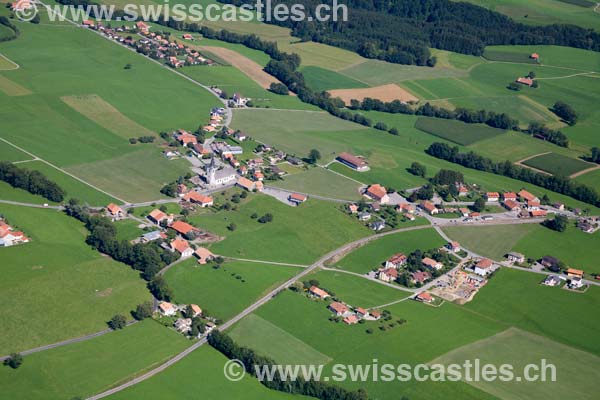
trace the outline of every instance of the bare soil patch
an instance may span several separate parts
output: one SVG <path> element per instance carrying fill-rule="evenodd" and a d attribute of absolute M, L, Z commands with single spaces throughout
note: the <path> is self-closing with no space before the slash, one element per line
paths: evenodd
<path fill-rule="evenodd" d="M 367 97 L 369 98 L 378 99 L 384 102 L 389 102 L 394 100 L 398 100 L 406 102 L 413 101 L 418 101 L 418 98 L 405 89 L 395 84 L 388 84 L 369 88 L 347 89 L 338 89 L 329 91 L 332 97 L 339 97 L 348 105 L 352 99 L 362 100 Z"/>

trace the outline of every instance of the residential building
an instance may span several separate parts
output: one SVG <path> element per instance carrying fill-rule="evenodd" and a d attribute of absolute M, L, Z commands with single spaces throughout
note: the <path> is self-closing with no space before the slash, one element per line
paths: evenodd
<path fill-rule="evenodd" d="M 177 309 L 172 303 L 168 302 L 160 302 L 158 306 L 159 313 L 165 316 L 172 316 L 176 314 L 177 310 Z"/>
<path fill-rule="evenodd" d="M 422 259 L 422 264 L 426 267 L 431 269 L 432 270 L 439 270 L 443 268 L 443 264 L 429 257 L 426 257 Z"/>
<path fill-rule="evenodd" d="M 560 265 L 560 260 L 552 256 L 543 256 L 540 262 L 544 267 L 552 269 L 558 269 Z"/>
<path fill-rule="evenodd" d="M 468 208 L 461 207 L 460 209 L 459 207 L 459 211 L 463 218 L 464 217 L 469 217 L 470 211 Z"/>
<path fill-rule="evenodd" d="M 556 286 L 560 284 L 561 280 L 558 276 L 554 275 L 548 275 L 542 283 L 543 284 L 547 286 Z"/>
<path fill-rule="evenodd" d="M 539 198 L 527 191 L 523 189 L 518 194 L 519 197 L 521 201 L 529 201 L 538 202 L 540 201 Z"/>
<path fill-rule="evenodd" d="M 425 200 L 420 203 L 420 207 L 426 212 L 431 215 L 435 215 L 439 213 L 439 210 L 431 201 Z"/>
<path fill-rule="evenodd" d="M 198 230 L 198 229 L 191 225 L 183 221 L 174 221 L 169 227 L 174 230 L 178 233 L 182 235 L 188 235 Z"/>
<path fill-rule="evenodd" d="M 154 241 L 161 239 L 166 239 L 167 235 L 163 232 L 158 230 L 150 232 L 149 232 L 142 235 L 141 240 L 144 243 L 146 243 Z"/>
<path fill-rule="evenodd" d="M 122 208 L 117 205 L 113 203 L 110 203 L 106 208 L 107 216 L 111 218 L 113 221 L 123 219 L 126 215 Z"/>
<path fill-rule="evenodd" d="M 517 194 L 513 192 L 504 192 L 502 196 L 503 201 L 511 200 L 512 201 L 516 201 L 517 199 Z"/>
<path fill-rule="evenodd" d="M 289 201 L 298 205 L 307 201 L 308 197 L 305 195 L 298 193 L 293 193 L 289 195 L 288 198 Z"/>
<path fill-rule="evenodd" d="M 446 244 L 446 248 L 451 251 L 457 253 L 455 252 L 459 252 L 461 249 L 460 244 L 456 241 L 451 241 Z"/>
<path fill-rule="evenodd" d="M 363 308 L 359 307 L 358 307 L 354 310 L 358 316 L 362 318 L 363 318 L 369 314 L 367 310 Z"/>
<path fill-rule="evenodd" d="M 344 323 L 349 325 L 356 324 L 359 322 L 359 318 L 354 314 L 351 314 L 343 319 L 343 321 Z"/>
<path fill-rule="evenodd" d="M 383 268 L 378 271 L 378 279 L 385 282 L 391 282 L 396 280 L 398 276 L 398 271 L 394 268 L 387 268 L 383 269 Z"/>
<path fill-rule="evenodd" d="M 358 214 L 358 219 L 361 221 L 367 221 L 371 219 L 371 214 L 368 212 L 362 212 Z"/>
<path fill-rule="evenodd" d="M 198 247 L 194 253 L 198 259 L 198 263 L 202 265 L 203 265 L 215 258 L 215 255 L 209 250 L 203 247 Z"/>
<path fill-rule="evenodd" d="M 244 189 L 248 191 L 261 191 L 264 187 L 262 182 L 258 181 L 252 181 L 244 177 L 239 177 L 237 181 L 237 185 Z"/>
<path fill-rule="evenodd" d="M 420 283 L 421 284 L 425 283 L 427 280 L 431 279 L 431 275 L 429 272 L 425 271 L 417 271 L 411 273 L 411 278 L 414 284 Z"/>
<path fill-rule="evenodd" d="M 174 216 L 171 214 L 167 215 L 167 214 L 158 209 L 153 209 L 148 215 L 148 219 L 153 222 L 157 224 L 164 222 L 162 221 L 166 221 L 167 224 L 171 224 L 173 221 Z"/>
<path fill-rule="evenodd" d="M 353 203 L 348 205 L 348 209 L 351 214 L 355 214 L 357 213 L 359 209 L 358 205 Z"/>
<path fill-rule="evenodd" d="M 488 274 L 492 271 L 493 263 L 490 259 L 486 258 L 481 258 L 477 263 L 474 268 L 474 272 L 480 276 L 484 276 Z"/>
<path fill-rule="evenodd" d="M 200 205 L 202 207 L 209 207 L 213 205 L 214 201 L 212 197 L 201 194 L 195 191 L 191 191 L 189 192 L 183 196 L 183 200 L 186 201 Z"/>
<path fill-rule="evenodd" d="M 328 307 L 328 309 L 338 316 L 342 316 L 343 315 L 349 311 L 348 307 L 344 304 L 340 302 L 332 302 Z"/>
<path fill-rule="evenodd" d="M 192 256 L 194 253 L 193 247 L 192 249 L 189 244 L 185 239 L 177 238 L 171 242 L 170 245 L 172 251 L 176 251 L 180 253 L 181 254 L 181 258 L 186 258 Z"/>
<path fill-rule="evenodd" d="M 192 311 L 192 318 L 199 316 L 202 314 L 202 310 L 198 305 L 194 304 L 190 304 L 190 307 Z"/>
<path fill-rule="evenodd" d="M 503 205 L 507 210 L 512 211 L 520 211 L 521 209 L 521 207 L 519 203 L 515 200 L 505 200 L 503 203 Z"/>
<path fill-rule="evenodd" d="M 192 319 L 190 318 L 180 318 L 175 321 L 174 326 L 177 331 L 183 334 L 187 334 L 191 331 Z"/>
<path fill-rule="evenodd" d="M 572 268 L 568 268 L 567 271 L 567 275 L 569 278 L 576 277 L 583 278 L 584 274 L 584 271 L 582 270 Z"/>
<path fill-rule="evenodd" d="M 487 192 L 486 195 L 486 200 L 489 202 L 495 202 L 499 200 L 500 196 L 498 192 Z"/>
<path fill-rule="evenodd" d="M 387 193 L 386 188 L 378 184 L 374 184 L 369 186 L 364 195 L 376 201 L 380 202 L 380 204 L 387 204 L 389 201 L 389 197 Z"/>
<path fill-rule="evenodd" d="M 386 225 L 385 221 L 383 220 L 377 220 L 370 224 L 370 228 L 375 231 L 378 232 L 384 229 Z"/>
<path fill-rule="evenodd" d="M 421 292 L 414 298 L 418 301 L 426 303 L 432 303 L 434 299 L 433 298 L 428 292 Z"/>
<path fill-rule="evenodd" d="M 407 260 L 407 256 L 405 254 L 401 253 L 397 253 L 388 259 L 385 263 L 385 267 L 388 268 L 393 268 L 398 269 L 402 266 L 406 264 Z"/>
<path fill-rule="evenodd" d="M 321 289 L 316 286 L 311 286 L 311 287 L 309 290 L 309 294 L 310 294 L 321 299 L 325 299 L 331 296 L 329 294 L 324 290 Z"/>
<path fill-rule="evenodd" d="M 524 263 L 525 261 L 525 257 L 523 254 L 516 252 L 511 252 L 506 255 L 506 256 L 509 261 L 515 263 Z"/>

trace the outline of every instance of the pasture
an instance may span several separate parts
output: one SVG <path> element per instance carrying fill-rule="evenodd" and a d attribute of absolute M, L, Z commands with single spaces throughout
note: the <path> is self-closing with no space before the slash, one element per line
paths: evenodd
<path fill-rule="evenodd" d="M 313 66 L 301 67 L 300 71 L 303 75 L 308 86 L 316 91 L 322 91 L 334 89 L 362 88 L 369 87 L 364 83 L 351 78 L 339 73 L 324 68 Z"/>
<path fill-rule="evenodd" d="M 10 97 L 15 96 L 26 96 L 32 94 L 30 90 L 23 86 L 13 81 L 6 76 L 0 74 L 0 91 L 4 93 L 5 95 Z"/>
<path fill-rule="evenodd" d="M 223 373 L 223 368 L 228 359 L 216 350 L 206 344 L 168 369 L 152 378 L 111 396 L 107 399 L 114 400 L 163 400 L 167 398 L 174 398 L 184 400 L 191 400 L 198 397 L 198 393 L 202 393 L 202 398 L 209 400 L 236 399 L 259 400 L 301 400 L 309 398 L 284 393 L 267 389 L 256 378 L 246 375 L 242 380 L 235 382 L 228 380 Z"/>
<path fill-rule="evenodd" d="M 92 206 L 105 206 L 110 203 L 117 201 L 113 197 L 109 196 L 64 173 L 41 161 L 33 161 L 21 164 L 18 166 L 25 169 L 41 171 L 47 178 L 56 183 L 65 190 L 66 194 L 65 199 L 74 198 L 78 199 Z"/>
<path fill-rule="evenodd" d="M 378 99 L 384 102 L 390 102 L 395 100 L 399 100 L 403 102 L 409 102 L 418 101 L 418 98 L 405 89 L 395 84 L 388 84 L 369 88 L 347 89 L 337 89 L 328 91 L 332 97 L 340 97 L 348 106 L 353 99 L 361 101 L 365 98 L 369 98 Z"/>
<path fill-rule="evenodd" d="M 596 319 L 581 320 L 582 316 L 592 315 L 597 308 L 600 301 L 600 291 L 598 287 L 592 287 L 584 294 L 571 292 L 557 287 L 549 287 L 539 284 L 545 276 L 539 274 L 507 269 L 501 269 L 479 292 L 472 302 L 467 303 L 464 307 L 466 312 L 473 312 L 473 315 L 484 315 L 495 321 L 540 335 L 569 346 L 574 347 L 598 356 L 600 352 L 600 346 L 595 339 L 600 332 L 600 325 Z"/>
<path fill-rule="evenodd" d="M 598 170 L 591 171 L 583 174 L 575 178 L 575 180 L 582 183 L 596 188 L 600 187 L 600 170 L 596 169 Z"/>
<path fill-rule="evenodd" d="M 146 136 L 156 136 L 156 134 L 121 114 L 117 109 L 97 95 L 86 95 L 82 96 L 65 96 L 60 99 L 78 112 L 90 119 L 111 132 L 126 139 L 133 137 Z"/>
<path fill-rule="evenodd" d="M 433 118 L 419 117 L 415 124 L 415 128 L 438 137 L 442 138 L 460 145 L 469 145 L 479 141 L 489 139 L 502 134 L 506 133 L 506 131 L 488 126 L 483 124 L 469 124 L 454 120 L 448 120 Z"/>
<path fill-rule="evenodd" d="M 357 200 L 361 198 L 359 191 L 360 184 L 344 176 L 341 176 L 325 168 L 315 167 L 307 170 L 289 175 L 278 181 L 268 182 L 269 186 L 302 192 L 310 195 L 314 195 L 337 199 L 348 200 Z"/>
<path fill-rule="evenodd" d="M 115 226 L 117 230 L 117 240 L 123 240 L 130 241 L 137 238 L 145 232 L 137 226 L 139 226 L 141 222 L 131 219 L 124 219 L 115 222 Z"/>
<path fill-rule="evenodd" d="M 508 46 L 507 48 L 502 50 L 491 47 L 487 47 L 482 56 L 487 60 L 492 61 L 496 61 L 516 63 L 537 64 L 539 63 L 530 57 L 531 53 L 528 54 L 524 52 L 514 51 L 511 49 L 515 46 Z"/>
<path fill-rule="evenodd" d="M 291 364 L 306 363 L 318 365 L 328 363 L 332 358 L 314 349 L 294 336 L 268 321 L 255 314 L 250 314 L 235 325 L 228 333 L 237 344 L 250 348 L 260 354 L 268 354 L 277 362 L 281 364 Z M 253 335 L 247 335 L 248 332 L 253 332 Z"/>
<path fill-rule="evenodd" d="M 509 363 L 514 369 L 514 374 L 518 377 L 516 381 L 504 382 L 498 379 L 493 381 L 487 381 L 483 379 L 468 383 L 498 398 L 507 400 L 525 398 L 535 400 L 560 399 L 575 396 L 579 399 L 594 399 L 595 383 L 599 376 L 595 367 L 600 361 L 599 357 L 556 342 L 547 338 L 517 329 L 511 328 L 501 333 L 454 350 L 432 361 L 443 365 L 456 364 L 463 365 L 466 360 L 480 359 L 481 365 L 488 364 L 498 366 Z M 552 382 L 551 370 L 545 371 L 548 381 L 528 381 L 524 379 L 523 373 L 526 366 L 530 364 L 540 365 L 542 359 L 556 368 L 556 381 Z"/>
<path fill-rule="evenodd" d="M 518 0 L 468 0 L 468 2 L 493 10 L 506 15 L 519 22 L 532 25 L 567 24 L 571 24 L 581 26 L 585 28 L 597 29 L 600 22 L 600 14 L 594 12 L 595 3 L 582 0 L 531 0 L 525 3 Z"/>
<path fill-rule="evenodd" d="M 32 157 L 7 143 L 1 140 L 0 141 L 0 160 L 5 161 L 12 161 L 10 162 L 30 160 L 33 158 Z"/>
<path fill-rule="evenodd" d="M 23 365 L 17 370 L 6 368 L 0 369 L 0 383 L 4 389 L 0 395 L 2 399 L 18 398 L 32 400 L 59 400 L 90 396 L 132 378 L 164 361 L 187 347 L 190 343 L 183 336 L 151 320 L 147 320 L 88 341 L 77 343 L 27 356 Z"/>
<path fill-rule="evenodd" d="M 0 71 L 11 70 L 13 70 L 19 68 L 18 64 L 15 63 L 2 54 L 0 54 Z M 3 25 L 0 29 L 4 28 L 8 28 L 7 27 Z M 0 34 L 0 38 L 2 36 L 1 32 Z"/>
<path fill-rule="evenodd" d="M 538 53 L 540 57 L 540 64 L 550 66 L 568 68 L 582 72 L 588 72 L 593 71 L 600 72 L 600 55 L 596 52 L 592 52 L 581 49 L 561 46 L 539 45 L 532 45 L 528 46 L 490 46 L 486 47 L 485 57 L 494 60 L 496 56 L 498 61 L 512 61 L 505 58 L 514 56 L 515 62 L 522 62 L 523 58 L 527 56 L 527 60 L 532 60 L 528 57 L 534 52 Z"/>
<path fill-rule="evenodd" d="M 374 269 L 381 267 L 384 262 L 396 253 L 403 253 L 407 255 L 411 252 L 418 249 L 423 250 L 427 250 L 443 246 L 445 243 L 444 239 L 439 236 L 433 228 L 396 233 L 382 237 L 363 246 L 353 251 L 337 262 L 335 266 L 340 269 L 358 273 L 365 274 Z"/>
<path fill-rule="evenodd" d="M 2 204 L 0 210 L 8 221 L 32 239 L 30 243 L 0 249 L 3 277 L 0 287 L 4 306 L 0 312 L 0 318 L 3 322 L 0 328 L 0 353 L 6 354 L 92 333 L 106 328 L 106 321 L 118 312 L 129 317 L 129 312 L 138 304 L 151 298 L 144 283 L 137 273 L 128 266 L 116 262 L 91 249 L 85 242 L 87 232 L 80 222 L 57 211 L 14 206 Z M 23 326 L 27 326 L 27 334 L 23 335 Z"/>
<path fill-rule="evenodd" d="M 350 219 L 337 208 L 337 204 L 315 199 L 310 199 L 300 207 L 291 207 L 265 195 L 249 195 L 249 200 L 240 205 L 236 211 L 222 211 L 190 217 L 191 221 L 200 227 L 226 238 L 211 245 L 211 250 L 216 254 L 233 257 L 280 262 L 310 264 L 321 256 L 345 243 L 367 236 L 371 233 L 369 229 Z M 253 213 L 259 217 L 267 213 L 273 214 L 273 221 L 263 224 L 252 218 Z M 237 225 L 236 231 L 229 231 L 226 227 L 232 223 Z"/>
<path fill-rule="evenodd" d="M 555 153 L 548 153 L 546 154 L 540 155 L 522 162 L 524 165 L 550 173 L 556 176 L 565 176 L 567 177 L 580 171 L 593 167 L 595 165 L 584 161 Z"/>
<path fill-rule="evenodd" d="M 217 269 L 210 265 L 199 265 L 195 257 L 175 266 L 166 273 L 165 278 L 173 290 L 176 303 L 198 304 L 201 308 L 217 318 L 227 320 L 240 312 L 270 290 L 299 272 L 300 268 L 238 261 L 227 262 Z"/>

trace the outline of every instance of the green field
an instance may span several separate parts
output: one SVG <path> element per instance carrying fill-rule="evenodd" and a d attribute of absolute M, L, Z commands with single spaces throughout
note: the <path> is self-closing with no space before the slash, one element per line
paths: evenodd
<path fill-rule="evenodd" d="M 593 10 L 595 2 L 584 3 L 580 0 L 576 4 L 571 0 L 531 0 L 525 3 L 518 0 L 468 0 L 468 2 L 493 10 L 506 15 L 519 22 L 534 25 L 565 24 L 579 25 L 585 28 L 598 29 L 600 22 L 600 15 Z M 591 4 L 593 6 L 583 7 L 584 4 Z"/>
<path fill-rule="evenodd" d="M 505 131 L 482 124 L 469 124 L 454 120 L 448 120 L 433 118 L 419 117 L 414 127 L 420 130 L 461 145 L 469 145 L 479 141 L 489 139 L 507 132 Z"/>
<path fill-rule="evenodd" d="M 595 383 L 599 376 L 595 368 L 600 362 L 600 358 L 596 356 L 530 333 L 516 329 L 510 329 L 491 337 L 454 350 L 433 361 L 444 365 L 455 364 L 462 364 L 467 360 L 479 359 L 482 364 L 491 364 L 497 366 L 508 364 L 514 368 L 515 375 L 521 378 L 525 367 L 530 364 L 541 365 L 540 356 L 556 368 L 556 382 L 551 382 L 551 371 L 547 371 L 547 381 L 520 381 L 504 382 L 497 380 L 489 382 L 481 380 L 470 384 L 501 399 L 514 399 L 525 398 L 535 400 L 560 399 L 575 397 L 579 399 L 594 399 Z"/>
<path fill-rule="evenodd" d="M 319 91 L 324 91 L 334 89 L 361 88 L 368 87 L 368 85 L 362 82 L 336 72 L 319 67 L 313 66 L 308 66 L 300 69 L 300 71 L 303 75 L 308 86 L 314 90 Z"/>
<path fill-rule="evenodd" d="M 59 400 L 90 396 L 131 378 L 163 362 L 175 354 L 183 350 L 190 344 L 183 336 L 153 321 L 148 320 L 126 328 L 121 331 L 113 332 L 94 339 L 26 356 L 24 364 L 17 370 L 6 368 L 0 369 L 0 383 L 4 389 L 0 395 L 0 399 Z"/>
<path fill-rule="evenodd" d="M 272 186 L 289 190 L 293 190 L 309 194 L 344 200 L 358 200 L 361 196 L 359 192 L 359 188 L 360 184 L 355 181 L 331 172 L 324 168 L 316 167 L 318 168 L 310 168 L 309 170 L 285 176 L 283 180 L 270 182 L 268 184 Z"/>
<path fill-rule="evenodd" d="M 2 262 L 3 278 L 0 287 L 4 306 L 0 312 L 0 318 L 3 322 L 0 328 L 0 353 L 5 354 L 92 333 L 106 328 L 106 321 L 118 312 L 127 315 L 139 303 L 150 298 L 144 283 L 130 267 L 113 261 L 91 249 L 84 241 L 87 233 L 81 223 L 54 210 L 46 210 L 6 205 L 0 205 L 0 213 L 32 239 L 30 243 L 0 249 Z M 27 327 L 27 335 L 23 334 L 23 327 Z"/>
<path fill-rule="evenodd" d="M 65 199 L 76 198 L 87 204 L 94 206 L 105 206 L 112 202 L 117 202 L 114 198 L 103 193 L 87 185 L 64 173 L 41 161 L 33 161 L 18 165 L 22 168 L 40 171 L 49 179 L 56 183 L 66 191 Z"/>
<path fill-rule="evenodd" d="M 328 363 L 332 359 L 324 354 L 319 352 L 297 338 L 273 324 L 255 314 L 250 314 L 235 325 L 229 333 L 233 340 L 240 345 L 250 348 L 260 354 L 268 354 L 277 362 L 281 364 L 290 364 L 306 362 L 317 365 Z M 248 332 L 252 332 L 252 335 L 247 335 Z"/>
<path fill-rule="evenodd" d="M 577 177 L 575 180 L 584 184 L 588 185 L 592 187 L 600 187 L 600 170 L 596 169 L 598 170 L 591 171 Z"/>
<path fill-rule="evenodd" d="M 530 57 L 531 53 L 528 54 L 523 52 L 513 51 L 511 46 L 506 49 L 499 50 L 492 48 L 488 47 L 484 52 L 483 57 L 490 61 L 496 61 L 516 63 L 537 64 L 539 63 Z"/>
<path fill-rule="evenodd" d="M 455 348 L 492 335 L 507 328 L 481 316 L 473 315 L 452 304 L 446 304 L 440 308 L 428 307 L 413 301 L 406 301 L 386 308 L 392 313 L 393 321 L 403 318 L 408 322 L 383 331 L 378 328 L 380 322 L 369 322 L 352 326 L 328 321 L 331 314 L 322 301 L 313 301 L 297 293 L 286 291 L 257 311 L 258 316 L 297 338 L 320 353 L 326 354 L 333 359 L 324 367 L 324 373 L 331 373 L 331 366 L 336 363 L 356 365 L 371 364 L 375 358 L 379 364 L 390 363 L 396 365 L 403 363 L 415 364 L 429 361 Z M 496 398 L 461 382 L 434 383 L 430 382 L 371 382 L 352 383 L 348 381 L 337 383 L 353 390 L 363 386 L 372 398 L 398 398 L 404 395 L 412 399 L 491 399 Z M 375 284 L 361 278 L 353 277 L 363 288 L 353 301 L 368 302 L 371 295 L 368 288 Z M 248 329 L 237 333 L 248 341 L 260 340 L 254 331 Z M 369 328 L 374 329 L 371 335 L 364 331 Z M 272 353 L 265 347 L 267 357 Z M 308 361 L 295 361 L 301 364 Z"/>
<path fill-rule="evenodd" d="M 600 269 L 596 261 L 600 254 L 598 243 L 598 233 L 588 234 L 570 225 L 566 231 L 561 233 L 549 229 L 539 225 L 530 224 L 510 225 L 512 226 L 450 227 L 444 228 L 444 232 L 448 234 L 451 238 L 460 242 L 464 247 L 477 253 L 498 260 L 502 260 L 505 254 L 510 251 L 519 251 L 529 258 L 538 259 L 546 255 L 551 255 L 563 261 L 569 266 L 585 270 L 586 273 L 600 273 Z"/>
<path fill-rule="evenodd" d="M 165 278 L 174 292 L 175 300 L 180 303 L 194 303 L 218 318 L 226 320 L 237 314 L 276 286 L 299 272 L 299 268 L 247 262 L 236 261 L 228 262 L 217 270 L 210 265 L 199 265 L 195 258 L 178 265 L 168 271 Z"/>
<path fill-rule="evenodd" d="M 525 56 L 529 60 L 529 56 L 535 52 L 540 55 L 540 63 L 544 65 L 568 68 L 579 70 L 583 72 L 593 71 L 600 72 L 600 56 L 598 53 L 570 47 L 543 45 L 533 45 L 529 46 L 490 46 L 486 47 L 486 54 L 492 54 L 498 57 L 507 57 L 503 54 L 509 54 L 513 57 L 518 57 L 521 62 Z"/>
<path fill-rule="evenodd" d="M 137 226 L 140 226 L 140 222 L 132 219 L 125 219 L 114 222 L 117 230 L 117 239 L 130 241 L 139 237 L 145 232 Z"/>
<path fill-rule="evenodd" d="M 412 294 L 402 290 L 396 289 L 349 274 L 342 272 L 327 270 L 323 270 L 309 276 L 306 279 L 316 279 L 319 283 L 319 287 L 324 288 L 332 293 L 340 300 L 355 307 L 372 308 L 391 303 L 407 297 Z"/>
<path fill-rule="evenodd" d="M 527 160 L 522 163 L 525 165 L 548 172 L 556 176 L 569 176 L 579 171 L 581 171 L 594 166 L 595 165 L 581 160 L 568 157 L 554 153 L 548 153 Z"/>
<path fill-rule="evenodd" d="M 388 258 L 397 253 L 402 252 L 407 255 L 416 249 L 427 250 L 434 248 L 443 246 L 445 242 L 432 228 L 403 232 L 386 236 L 371 242 L 355 250 L 339 261 L 336 265 L 339 268 L 350 271 L 360 273 L 366 273 L 381 266 Z"/>
<path fill-rule="evenodd" d="M 346 243 L 370 234 L 369 229 L 350 219 L 337 208 L 337 204 L 319 200 L 311 199 L 300 207 L 291 207 L 265 195 L 251 195 L 250 200 L 240 205 L 238 211 L 220 211 L 216 213 L 190 217 L 191 221 L 201 227 L 224 237 L 224 240 L 211 245 L 211 249 L 214 253 L 226 256 L 271 261 L 309 264 L 328 252 Z M 270 212 L 273 216 L 273 222 L 262 224 L 250 216 L 255 213 L 260 216 Z M 231 233 L 226 227 L 233 222 L 238 228 Z"/>
<path fill-rule="evenodd" d="M 10 162 L 30 160 L 33 158 L 32 157 L 23 152 L 4 142 L 0 140 L 0 160 L 5 161 L 12 161 Z"/>
<path fill-rule="evenodd" d="M 202 399 L 212 400 L 233 399 L 262 400 L 298 400 L 309 399 L 308 397 L 296 396 L 276 391 L 269 390 L 254 378 L 247 375 L 241 381 L 233 382 L 227 379 L 223 373 L 224 364 L 227 362 L 227 358 L 206 344 L 176 364 L 162 373 L 155 376 L 150 379 L 109 397 L 110 400 L 163 400 L 167 399 L 194 400 L 201 394 Z"/>
<path fill-rule="evenodd" d="M 473 301 L 464 306 L 466 311 L 472 311 L 474 315 L 484 315 L 493 320 L 528 331 L 588 352 L 598 356 L 600 352 L 600 346 L 595 339 L 600 332 L 600 325 L 596 319 L 585 317 L 593 314 L 597 308 L 600 301 L 600 289 L 592 286 L 585 294 L 571 292 L 557 287 L 549 287 L 538 284 L 544 279 L 544 275 L 507 269 L 502 269 L 480 291 Z"/>

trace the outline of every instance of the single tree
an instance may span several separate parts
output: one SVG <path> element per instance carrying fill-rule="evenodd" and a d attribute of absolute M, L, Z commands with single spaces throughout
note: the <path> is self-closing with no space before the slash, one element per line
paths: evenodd
<path fill-rule="evenodd" d="M 23 358 L 21 354 L 19 353 L 12 353 L 4 362 L 4 364 L 14 369 L 15 369 L 19 368 L 22 364 L 23 362 Z"/>
<path fill-rule="evenodd" d="M 472 207 L 473 211 L 478 212 L 482 212 L 485 208 L 486 204 L 485 200 L 481 197 L 480 197 L 476 199 Z"/>
<path fill-rule="evenodd" d="M 316 164 L 321 158 L 321 153 L 316 149 L 311 149 L 309 153 L 308 159 L 311 164 Z"/>
<path fill-rule="evenodd" d="M 151 317 L 153 313 L 153 306 L 152 302 L 148 301 L 145 302 L 137 305 L 134 315 L 137 320 L 142 320 Z"/>
<path fill-rule="evenodd" d="M 109 322 L 108 323 L 109 327 L 114 330 L 121 329 L 122 329 L 126 326 L 127 320 L 126 322 L 126 317 L 120 314 L 116 314 L 118 315 L 113 316 Z"/>

